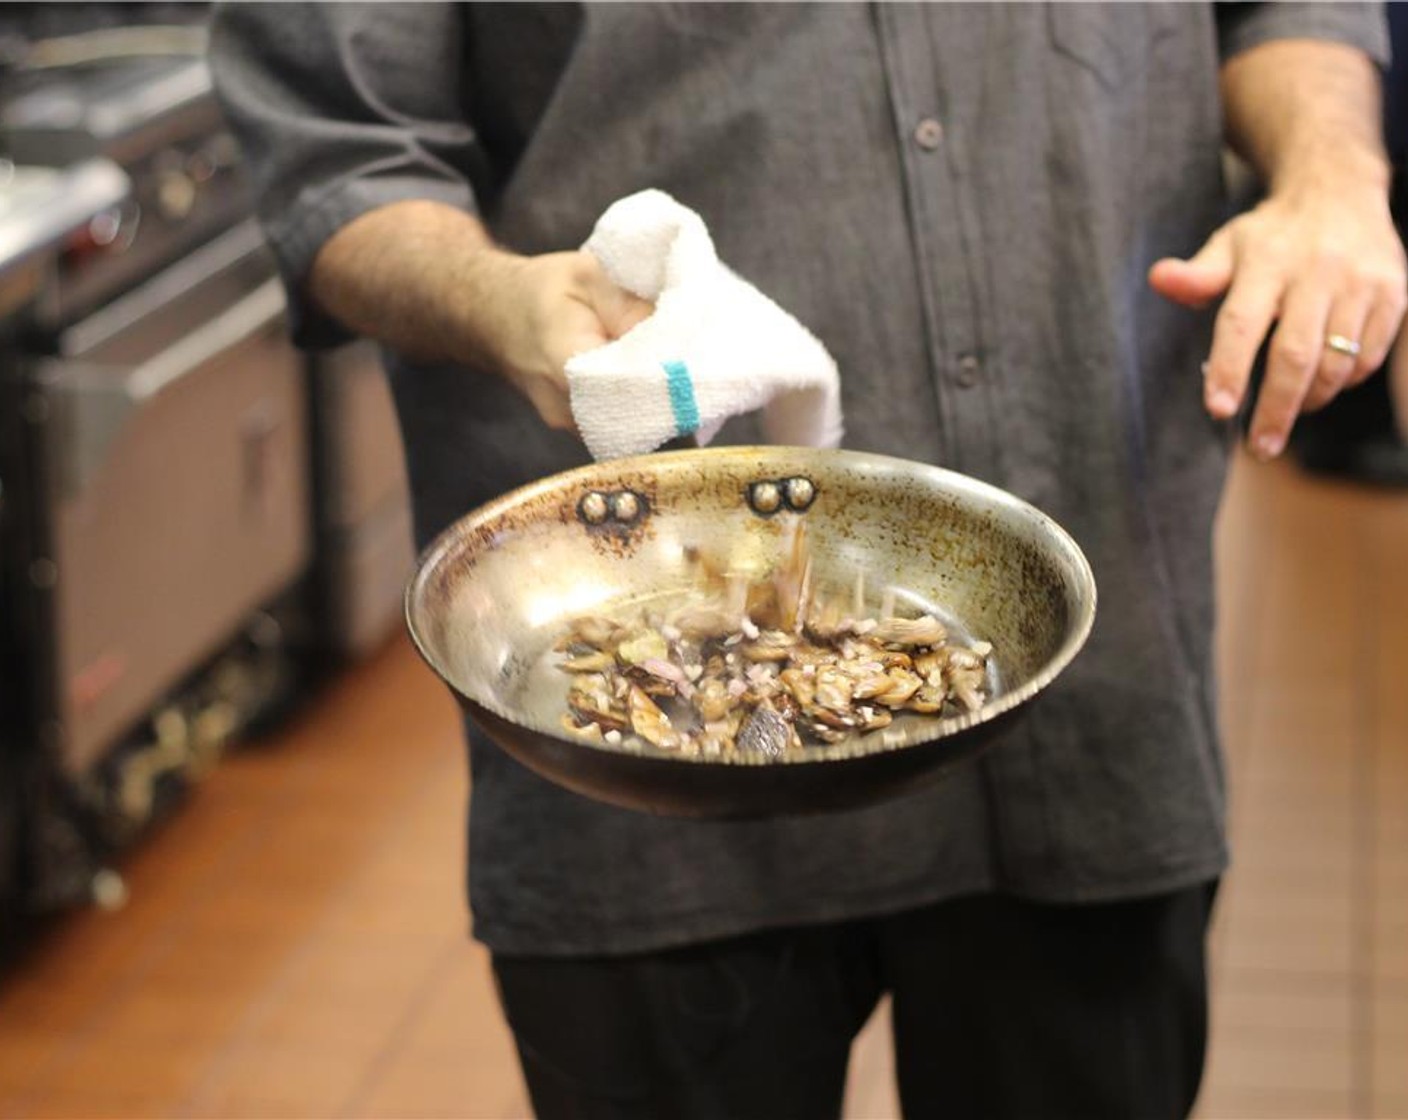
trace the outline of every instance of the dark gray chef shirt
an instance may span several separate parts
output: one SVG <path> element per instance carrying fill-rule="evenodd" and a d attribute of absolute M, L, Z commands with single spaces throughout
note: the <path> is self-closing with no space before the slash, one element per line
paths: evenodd
<path fill-rule="evenodd" d="M 505 245 L 527 254 L 578 247 L 610 202 L 648 186 L 666 190 L 704 216 L 723 259 L 821 337 L 841 369 L 848 446 L 949 466 L 1011 490 L 1059 519 L 1090 556 L 1101 608 L 1089 645 L 1020 729 L 940 785 L 870 809 L 745 823 L 680 822 L 608 807 L 553 787 L 477 737 L 471 746 L 470 891 L 477 935 L 496 951 L 518 954 L 621 953 L 773 926 L 861 917 L 984 890 L 1059 901 L 1118 899 L 1214 878 L 1225 867 L 1224 796 L 1210 676 L 1213 611 L 1210 544 L 1231 433 L 1203 414 L 1199 368 L 1209 349 L 1210 315 L 1173 307 L 1149 291 L 1144 274 L 1157 257 L 1190 254 L 1225 216 L 1217 74 L 1220 59 L 1274 37 L 1322 37 L 1387 54 L 1380 10 L 1354 5 L 1247 6 L 1219 14 L 1201 5 L 540 5 L 282 4 L 224 8 L 216 18 L 212 52 L 220 92 L 254 169 L 266 231 L 288 280 L 300 341 L 324 345 L 346 336 L 302 299 L 299 288 L 320 245 L 358 213 L 402 199 L 432 198 L 477 212 Z M 391 357 L 389 369 L 406 441 L 420 542 L 498 492 L 585 461 L 577 440 L 545 430 L 526 403 L 482 371 L 416 367 Z"/>

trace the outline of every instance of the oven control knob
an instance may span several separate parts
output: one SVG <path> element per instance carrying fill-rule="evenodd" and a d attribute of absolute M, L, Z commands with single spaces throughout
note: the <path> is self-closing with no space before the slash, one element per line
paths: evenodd
<path fill-rule="evenodd" d="M 240 149 L 232 134 L 225 132 L 220 132 L 210 139 L 200 150 L 198 154 L 202 160 L 208 164 L 215 173 L 236 166 L 240 161 Z"/>
<path fill-rule="evenodd" d="M 92 218 L 89 224 L 89 235 L 95 246 L 104 247 L 114 244 L 122 230 L 121 211 L 116 207 L 102 212 Z"/>
<path fill-rule="evenodd" d="M 156 197 L 159 210 L 164 218 L 170 221 L 181 221 L 189 215 L 195 204 L 197 187 L 192 177 L 183 170 L 171 169 L 162 173 L 158 181 Z"/>
<path fill-rule="evenodd" d="M 88 226 L 88 240 L 93 248 L 99 249 L 111 255 L 127 251 L 135 239 L 141 219 L 141 208 L 132 200 L 120 206 L 108 209 L 94 216 Z"/>

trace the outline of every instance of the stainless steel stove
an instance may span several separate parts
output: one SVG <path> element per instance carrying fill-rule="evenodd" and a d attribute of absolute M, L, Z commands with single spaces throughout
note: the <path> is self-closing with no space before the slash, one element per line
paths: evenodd
<path fill-rule="evenodd" d="M 377 352 L 365 343 L 307 361 L 286 340 L 282 291 L 255 224 L 237 145 L 223 126 L 203 59 L 201 26 L 123 27 L 168 11 L 201 16 L 193 5 L 32 5 L 16 40 L 11 9 L 0 6 L 0 943 L 6 914 L 113 896 L 114 875 L 100 870 L 107 851 L 152 819 L 168 796 L 214 760 L 224 742 L 299 684 L 310 667 L 367 654 L 399 628 L 402 588 L 412 565 L 410 510 L 399 431 Z M 70 36 L 79 7 L 99 31 Z M 23 38 L 38 20 L 63 38 Z"/>
<path fill-rule="evenodd" d="M 12 672 L 4 675 L 8 764 L 29 794 L 7 820 L 0 804 L 0 911 L 8 888 L 22 906 L 43 908 L 86 896 L 105 846 L 150 820 L 166 788 L 209 764 L 233 729 L 270 693 L 264 670 L 285 643 L 270 606 L 296 597 L 313 559 L 307 372 L 286 338 L 282 291 L 256 228 L 233 140 L 222 127 L 203 60 L 179 55 L 84 64 L 10 79 L 0 113 L 0 290 L 13 293 L 0 310 L 7 336 L 0 413 L 16 418 L 0 437 L 0 560 L 4 567 L 3 646 Z"/>

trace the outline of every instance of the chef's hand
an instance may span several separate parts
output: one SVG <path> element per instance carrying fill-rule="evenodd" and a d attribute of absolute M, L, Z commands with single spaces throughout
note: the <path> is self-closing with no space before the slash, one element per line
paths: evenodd
<path fill-rule="evenodd" d="M 530 401 L 548 426 L 561 430 L 574 430 L 565 366 L 569 358 L 618 338 L 651 314 L 654 306 L 611 283 L 597 260 L 587 252 L 577 251 L 526 257 L 505 257 L 501 285 L 497 293 L 499 329 L 492 333 L 500 372 Z"/>
<path fill-rule="evenodd" d="M 1275 321 L 1264 379 L 1250 429 L 1251 447 L 1260 458 L 1271 458 L 1281 452 L 1298 413 L 1321 408 L 1342 389 L 1358 383 L 1381 366 L 1405 312 L 1405 258 L 1382 191 L 1365 188 L 1362 192 L 1302 190 L 1269 197 L 1253 210 L 1226 223 L 1190 261 L 1168 258 L 1155 263 L 1148 279 L 1160 294 L 1193 308 L 1225 295 L 1215 326 L 1212 352 L 1205 366 L 1204 401 L 1209 414 L 1219 419 L 1231 418 L 1241 407 L 1257 352 Z M 1338 338 L 1359 346 L 1357 355 L 1339 352 L 1329 344 Z"/>

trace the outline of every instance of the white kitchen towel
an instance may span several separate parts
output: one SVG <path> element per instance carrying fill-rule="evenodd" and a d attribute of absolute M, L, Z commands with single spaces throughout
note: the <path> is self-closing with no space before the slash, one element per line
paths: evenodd
<path fill-rule="evenodd" d="M 656 305 L 653 314 L 619 339 L 571 358 L 566 366 L 574 419 L 591 454 L 598 460 L 646 452 L 677 436 L 693 434 L 706 444 L 729 417 L 762 408 L 764 434 L 773 443 L 822 447 L 838 446 L 843 432 L 837 367 L 821 342 L 787 312 L 720 262 L 701 216 L 660 190 L 646 190 L 617 201 L 602 215 L 584 248 L 596 257 L 613 283 Z M 800 259 L 797 268 L 812 267 Z"/>

